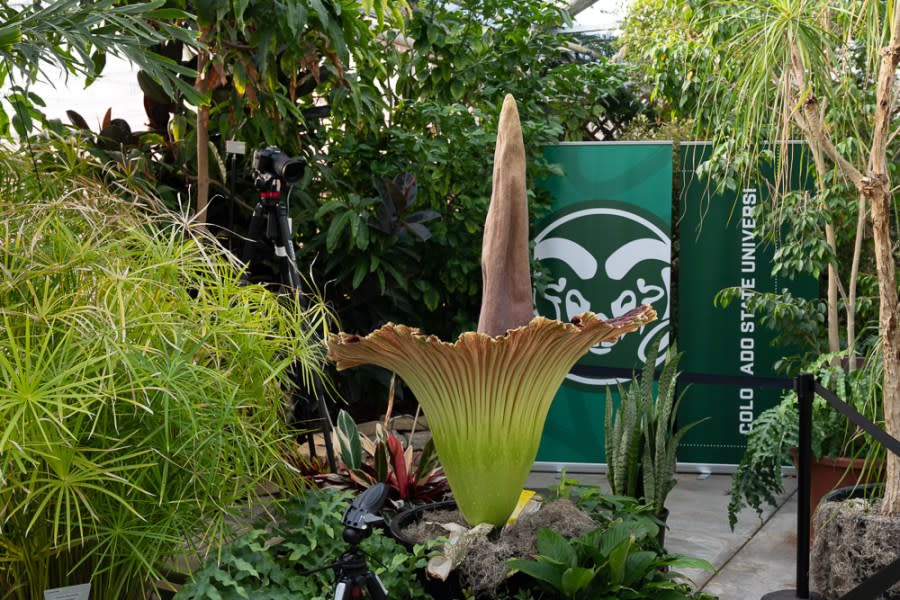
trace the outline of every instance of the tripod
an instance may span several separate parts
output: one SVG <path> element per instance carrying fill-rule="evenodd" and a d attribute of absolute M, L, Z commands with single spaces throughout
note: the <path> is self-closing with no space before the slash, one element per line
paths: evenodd
<path fill-rule="evenodd" d="M 301 294 L 302 287 L 291 235 L 291 225 L 286 204 L 282 200 L 280 179 L 267 174 L 260 174 L 255 177 L 255 183 L 260 196 L 252 214 L 248 230 L 248 238 L 244 250 L 244 259 L 247 264 L 252 264 L 256 257 L 256 250 L 268 240 L 273 242 L 276 255 L 281 263 L 282 284 Z"/>
<path fill-rule="evenodd" d="M 370 597 L 374 600 L 384 600 L 388 598 L 387 591 L 377 574 L 369 569 L 364 555 L 357 545 L 361 540 L 354 540 L 355 533 L 348 535 L 352 530 L 344 529 L 344 540 L 351 544 L 351 549 L 342 555 L 340 559 L 333 565 L 336 577 L 336 585 L 333 600 L 343 600 L 359 598 L 363 589 L 367 590 Z"/>
<path fill-rule="evenodd" d="M 267 245 L 267 241 L 271 241 L 276 255 L 281 263 L 280 273 L 283 286 L 293 291 L 303 306 L 302 286 L 292 239 L 292 230 L 287 207 L 282 198 L 281 189 L 284 178 L 255 169 L 254 184 L 259 193 L 259 199 L 252 214 L 248 229 L 248 237 L 244 249 L 244 262 L 248 265 L 254 264 L 258 247 Z M 332 472 L 336 472 L 337 468 L 331 437 L 331 424 L 324 398 L 324 387 L 320 379 L 316 378 L 313 391 L 319 414 L 329 468 Z M 292 374 L 296 390 L 301 389 L 302 382 L 299 374 L 295 368 Z M 307 437 L 311 457 L 316 457 L 316 452 L 313 437 L 311 433 Z"/>
<path fill-rule="evenodd" d="M 363 591 L 368 592 L 369 597 L 374 600 L 387 600 L 389 594 L 380 579 L 367 565 L 365 555 L 358 545 L 371 534 L 371 525 L 383 522 L 383 518 L 375 513 L 380 510 L 388 494 L 388 487 L 384 484 L 379 482 L 355 498 L 344 514 L 342 521 L 345 527 L 342 537 L 351 547 L 336 561 L 330 565 L 302 572 L 307 575 L 330 568 L 334 569 L 336 582 L 333 600 L 350 600 L 362 597 Z"/>

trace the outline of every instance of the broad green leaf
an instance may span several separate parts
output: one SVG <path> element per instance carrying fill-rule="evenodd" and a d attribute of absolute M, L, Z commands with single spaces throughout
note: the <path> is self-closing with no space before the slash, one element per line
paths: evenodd
<path fill-rule="evenodd" d="M 610 555 L 614 549 L 622 545 L 622 543 L 631 539 L 633 535 L 632 524 L 623 522 L 614 522 L 602 535 L 600 541 L 600 550 L 605 555 Z"/>
<path fill-rule="evenodd" d="M 334 219 L 329 226 L 326 238 L 326 249 L 331 252 L 335 250 L 341 238 L 344 234 L 350 219 L 350 212 L 343 212 Z"/>
<path fill-rule="evenodd" d="M 358 289 L 361 284 L 369 271 L 365 262 L 358 262 L 354 269 L 352 282 L 351 284 L 353 289 Z"/>
<path fill-rule="evenodd" d="M 559 565 L 555 565 L 539 560 L 535 561 L 533 560 L 515 559 L 507 562 L 508 566 L 541 581 L 548 583 L 556 589 L 560 589 L 562 584 L 561 579 L 563 570 Z"/>
<path fill-rule="evenodd" d="M 627 559 L 634 545 L 630 538 L 622 541 L 611 549 L 606 567 L 608 573 L 609 581 L 614 585 L 619 586 L 623 585 L 625 579 Z"/>
<path fill-rule="evenodd" d="M 577 563 L 577 557 L 574 549 L 570 541 L 554 530 L 547 528 L 542 528 L 537 532 L 536 541 L 538 552 L 542 555 L 565 566 L 574 567 Z"/>
<path fill-rule="evenodd" d="M 587 587 L 591 583 L 596 573 L 591 569 L 575 566 L 567 569 L 562 573 L 560 590 L 568 597 L 573 597 L 579 592 Z"/>
<path fill-rule="evenodd" d="M 622 584 L 627 587 L 631 587 L 644 577 L 651 574 L 651 570 L 656 568 L 654 564 L 658 555 L 654 552 L 648 551 L 639 551 L 631 554 L 627 557 L 624 576 Z"/>
<path fill-rule="evenodd" d="M 327 214 L 334 211 L 339 209 L 345 207 L 345 203 L 341 200 L 330 200 L 319 207 L 315 214 L 314 218 L 318 221 Z"/>
<path fill-rule="evenodd" d="M 671 561 L 667 561 L 666 565 L 673 569 L 702 569 L 711 572 L 715 572 L 716 570 L 714 566 L 709 562 L 703 559 L 679 555 L 675 555 Z"/>
<path fill-rule="evenodd" d="M 356 423 L 347 411 L 341 410 L 338 415 L 337 420 L 337 427 L 336 431 L 338 439 L 342 459 L 347 466 L 352 469 L 358 469 L 362 467 L 363 458 L 359 432 Z"/>
<path fill-rule="evenodd" d="M 426 290 L 425 290 L 423 298 L 427 309 L 431 311 L 435 311 L 439 308 L 440 302 L 440 295 L 436 289 L 430 287 Z"/>

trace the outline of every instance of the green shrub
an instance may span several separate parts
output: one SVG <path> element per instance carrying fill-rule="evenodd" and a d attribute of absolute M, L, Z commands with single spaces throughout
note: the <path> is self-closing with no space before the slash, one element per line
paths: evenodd
<path fill-rule="evenodd" d="M 551 529 L 540 529 L 537 534 L 537 556 L 533 559 L 516 559 L 508 562 L 511 567 L 536 579 L 559 597 L 590 600 L 663 597 L 674 599 L 709 598 L 707 594 L 695 593 L 681 575 L 671 570 L 677 568 L 701 568 L 714 570 L 707 561 L 675 555 L 648 548 L 646 540 L 654 535 L 653 530 L 642 527 L 642 522 L 617 520 L 602 527 L 569 540 Z"/>
<path fill-rule="evenodd" d="M 732 479 L 731 498 L 728 508 L 729 523 L 733 529 L 741 508 L 751 507 L 761 516 L 763 502 L 771 506 L 776 506 L 776 495 L 783 493 L 782 468 L 792 462 L 791 451 L 799 444 L 799 418 L 798 399 L 795 390 L 785 393 L 779 404 L 762 412 L 756 419 L 747 440 L 747 448 Z M 877 347 L 868 359 L 866 367 L 848 372 L 839 363 L 846 353 L 824 354 L 807 367 L 820 384 L 875 423 L 882 422 L 880 355 Z M 816 393 L 812 405 L 811 450 L 815 458 L 846 456 L 868 458 L 868 469 L 878 470 L 878 459 L 883 459 L 884 449 L 834 408 L 823 398 Z"/>
<path fill-rule="evenodd" d="M 339 558 L 349 545 L 343 541 L 341 518 L 353 496 L 350 492 L 328 489 L 306 491 L 275 509 L 272 517 L 260 521 L 248 532 L 221 549 L 216 557 L 212 558 L 193 574 L 191 581 L 180 590 L 174 600 L 202 600 L 208 598 L 226 600 L 244 600 L 248 598 L 324 600 L 332 597 L 335 583 L 333 571 L 326 567 Z M 416 570 L 426 566 L 425 547 L 418 547 L 411 553 L 377 528 L 359 546 L 366 553 L 369 566 L 381 579 L 393 599 L 419 599 L 427 597 L 418 582 Z M 302 570 L 323 569 L 307 575 Z"/>
<path fill-rule="evenodd" d="M 175 561 L 215 545 L 230 531 L 230 517 L 256 505 L 262 489 L 298 490 L 302 481 L 283 459 L 293 438 L 282 413 L 292 364 L 308 379 L 321 368 L 321 350 L 317 335 L 325 315 L 319 308 L 303 309 L 256 286 L 241 285 L 239 267 L 219 246 L 175 215 L 114 198 L 95 187 L 78 187 L 78 181 L 28 175 L 29 164 L 8 155 L 0 165 L 0 481 L 0 598 L 39 599 L 45 589 L 91 581 L 93 600 L 141 598 Z M 42 199 L 35 189 L 58 189 L 60 195 Z"/>

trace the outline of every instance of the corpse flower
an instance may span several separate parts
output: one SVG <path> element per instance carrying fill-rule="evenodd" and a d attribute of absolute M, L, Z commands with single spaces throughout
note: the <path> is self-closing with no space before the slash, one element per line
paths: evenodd
<path fill-rule="evenodd" d="M 404 325 L 388 324 L 365 337 L 341 333 L 328 336 L 328 356 L 340 370 L 366 364 L 381 366 L 398 374 L 413 392 L 428 419 L 434 445 L 457 505 L 470 525 L 485 523 L 502 526 L 512 512 L 535 459 L 546 417 L 556 391 L 579 358 L 598 342 L 611 342 L 657 318 L 652 308 L 644 305 L 607 322 L 588 311 L 568 323 L 533 316 L 528 239 L 528 217 L 525 170 L 526 156 L 515 99 L 507 94 L 501 111 L 494 159 L 491 202 L 485 224 L 482 251 L 483 294 L 478 331 L 464 333 L 452 344 Z"/>
<path fill-rule="evenodd" d="M 608 322 L 588 312 L 567 323 L 536 316 L 527 324 L 497 337 L 475 332 L 463 333 L 455 343 L 447 343 L 404 325 L 389 324 L 364 337 L 346 334 L 332 334 L 328 340 L 328 356 L 340 370 L 371 363 L 397 373 L 414 394 L 426 415 L 436 450 L 459 509 L 470 525 L 486 522 L 498 526 L 504 524 L 514 508 L 536 456 L 544 423 L 554 396 L 570 369 L 594 344 L 611 341 L 655 319 L 653 308 L 644 305 Z"/>

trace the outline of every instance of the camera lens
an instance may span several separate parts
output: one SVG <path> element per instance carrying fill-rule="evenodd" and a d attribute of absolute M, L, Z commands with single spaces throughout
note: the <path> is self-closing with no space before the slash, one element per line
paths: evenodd
<path fill-rule="evenodd" d="M 273 169 L 275 174 L 283 180 L 287 185 L 296 185 L 301 179 L 304 172 L 304 165 L 302 161 L 290 158 L 280 151 L 272 155 Z"/>

